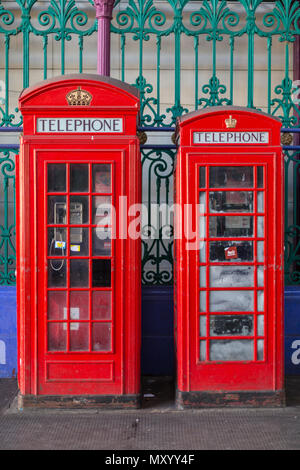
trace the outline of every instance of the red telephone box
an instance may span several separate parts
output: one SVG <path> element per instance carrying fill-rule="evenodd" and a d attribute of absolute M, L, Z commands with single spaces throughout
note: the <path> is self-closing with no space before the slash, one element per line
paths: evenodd
<path fill-rule="evenodd" d="M 263 113 L 244 108 L 226 106 L 197 111 L 186 115 L 178 120 L 177 135 L 179 148 L 175 173 L 175 199 L 176 203 L 175 230 L 175 277 L 176 337 L 178 366 L 177 401 L 179 407 L 206 406 L 235 406 L 280 405 L 284 403 L 283 368 L 283 159 L 280 143 L 280 121 Z"/>
<path fill-rule="evenodd" d="M 139 97 L 136 89 L 120 81 L 101 76 L 80 74 L 51 79 L 23 91 L 20 97 L 20 109 L 24 118 L 24 134 L 21 139 L 20 154 L 17 164 L 17 261 L 19 366 L 20 406 L 44 404 L 74 406 L 136 406 L 140 400 L 140 238 L 128 236 L 127 208 L 141 201 L 141 171 L 138 139 L 136 135 L 139 109 Z"/>

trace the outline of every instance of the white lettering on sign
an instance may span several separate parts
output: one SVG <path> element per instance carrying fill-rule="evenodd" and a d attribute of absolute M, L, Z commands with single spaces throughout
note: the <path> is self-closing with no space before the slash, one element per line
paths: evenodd
<path fill-rule="evenodd" d="M 6 346 L 4 342 L 5 341 L 0 340 L 0 364 L 6 364 Z"/>
<path fill-rule="evenodd" d="M 300 363 L 300 340 L 294 340 L 291 346 L 292 349 L 295 349 L 291 357 L 291 362 L 295 365 L 299 365 Z"/>
<path fill-rule="evenodd" d="M 198 132 L 193 132 L 193 143 L 196 144 L 269 144 L 269 132 L 263 131 L 262 132 L 250 131 L 234 132 L 236 131 L 224 132 L 220 132 L 204 131 Z"/>
<path fill-rule="evenodd" d="M 37 118 L 37 132 L 40 133 L 119 133 L 123 132 L 123 118 Z"/>

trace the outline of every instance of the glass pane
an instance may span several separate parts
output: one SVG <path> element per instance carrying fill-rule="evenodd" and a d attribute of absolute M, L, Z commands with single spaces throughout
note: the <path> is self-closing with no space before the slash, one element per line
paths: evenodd
<path fill-rule="evenodd" d="M 200 287 L 206 287 L 206 267 L 204 266 L 200 266 L 199 271 L 199 281 Z"/>
<path fill-rule="evenodd" d="M 48 255 L 51 256 L 66 256 L 66 243 L 67 239 L 66 234 L 66 228 L 62 228 L 57 227 L 48 229 Z"/>
<path fill-rule="evenodd" d="M 66 308 L 67 302 L 67 298 L 66 291 L 48 291 L 48 310 L 47 315 L 49 320 L 63 320 L 64 318 L 64 309 Z"/>
<path fill-rule="evenodd" d="M 106 227 L 98 227 L 93 230 L 93 255 L 96 256 L 110 256 L 111 254 L 111 229 L 110 229 Z"/>
<path fill-rule="evenodd" d="M 253 261 L 253 242 L 249 242 L 243 241 L 242 242 L 236 241 L 230 241 L 216 242 L 217 241 L 209 243 L 209 249 L 210 261 L 217 262 L 231 262 L 244 262 Z"/>
<path fill-rule="evenodd" d="M 109 164 L 94 164 L 92 169 L 93 175 L 93 192 L 100 193 L 110 193 L 111 191 L 111 165 Z"/>
<path fill-rule="evenodd" d="M 218 291 L 210 291 L 210 312 L 226 312 L 237 311 L 246 312 L 254 310 L 254 292 L 249 290 L 248 291 L 234 290 L 227 291 L 225 290 Z"/>
<path fill-rule="evenodd" d="M 207 309 L 206 304 L 206 298 L 207 292 L 205 291 L 200 291 L 200 312 L 206 312 Z"/>
<path fill-rule="evenodd" d="M 200 317 L 200 336 L 205 337 L 206 337 L 207 333 L 207 320 L 206 316 L 202 315 Z"/>
<path fill-rule="evenodd" d="M 264 311 L 264 291 L 257 291 L 257 310 L 261 312 L 262 311 Z"/>
<path fill-rule="evenodd" d="M 74 323 L 70 323 L 70 350 L 73 351 L 85 351 L 89 350 L 89 323 L 83 323 L 78 322 Z"/>
<path fill-rule="evenodd" d="M 73 225 L 78 225 L 85 224 L 89 222 L 89 197 L 87 196 L 70 196 L 70 224 Z"/>
<path fill-rule="evenodd" d="M 263 262 L 264 260 L 264 241 L 258 241 L 257 244 L 257 261 L 259 262 Z"/>
<path fill-rule="evenodd" d="M 257 266 L 257 283 L 258 287 L 263 287 L 264 285 L 264 266 Z"/>
<path fill-rule="evenodd" d="M 264 336 L 264 315 L 257 315 L 257 335 L 260 336 Z"/>
<path fill-rule="evenodd" d="M 253 360 L 254 353 L 253 340 L 211 340 L 210 343 L 210 360 L 215 361 L 242 361 Z"/>
<path fill-rule="evenodd" d="M 257 342 L 257 360 L 264 360 L 264 340 L 262 339 L 258 339 Z"/>
<path fill-rule="evenodd" d="M 210 206 L 210 212 L 253 212 L 253 193 L 245 191 L 225 191 L 223 192 L 219 191 L 217 192 L 210 192 L 209 198 Z"/>
<path fill-rule="evenodd" d="M 250 287 L 254 286 L 254 270 L 253 266 L 211 266 L 210 269 L 210 287 Z"/>
<path fill-rule="evenodd" d="M 111 349 L 111 324 L 109 323 L 93 323 L 92 330 L 92 349 L 95 351 L 110 351 Z"/>
<path fill-rule="evenodd" d="M 253 236 L 253 216 L 210 216 L 209 221 L 209 235 L 212 237 L 232 237 L 230 236 L 239 237 L 244 237 Z"/>
<path fill-rule="evenodd" d="M 95 320 L 110 320 L 111 318 L 111 292 L 109 291 L 93 291 L 92 296 L 92 318 Z"/>
<path fill-rule="evenodd" d="M 264 192 L 260 191 L 258 191 L 257 194 L 257 211 L 260 212 L 264 212 Z"/>
<path fill-rule="evenodd" d="M 92 261 L 92 283 L 93 287 L 110 287 L 111 285 L 111 260 L 103 259 L 97 259 Z"/>
<path fill-rule="evenodd" d="M 67 224 L 66 209 L 66 197 L 64 196 L 48 196 L 48 224 L 57 224 L 55 225 Z"/>
<path fill-rule="evenodd" d="M 48 350 L 51 351 L 64 351 L 66 350 L 67 342 L 67 333 L 66 335 L 67 327 L 67 323 L 48 323 Z"/>
<path fill-rule="evenodd" d="M 257 187 L 259 188 L 263 188 L 264 186 L 264 168 L 262 167 L 257 167 Z"/>
<path fill-rule="evenodd" d="M 70 262 L 70 287 L 88 287 L 89 285 L 89 260 L 71 259 Z"/>
<path fill-rule="evenodd" d="M 253 326 L 254 324 L 253 319 L 253 315 L 216 315 L 214 316 L 210 316 L 210 336 L 231 336 L 235 335 L 242 336 L 253 336 Z"/>
<path fill-rule="evenodd" d="M 258 216 L 257 219 L 257 236 L 260 237 L 264 237 L 264 217 L 260 216 Z"/>
<path fill-rule="evenodd" d="M 203 191 L 199 193 L 199 214 L 204 214 L 206 211 L 206 192 L 203 192 Z"/>
<path fill-rule="evenodd" d="M 216 188 L 221 187 L 228 188 L 253 187 L 253 168 L 246 166 L 240 166 L 226 167 L 211 167 L 209 171 L 209 186 L 212 188 Z"/>
<path fill-rule="evenodd" d="M 73 320 L 88 320 L 89 318 L 89 293 L 84 291 L 70 291 L 70 319 Z"/>
<path fill-rule="evenodd" d="M 199 167 L 199 187 L 202 188 L 206 187 L 206 181 L 205 183 L 206 177 L 206 168 L 204 167 Z"/>
<path fill-rule="evenodd" d="M 204 262 L 206 261 L 206 242 L 202 240 L 200 240 L 199 245 L 199 261 L 203 263 Z"/>
<path fill-rule="evenodd" d="M 107 225 L 111 225 L 112 221 L 111 222 L 112 206 L 112 200 L 111 196 L 94 196 L 93 199 L 93 224 L 97 224 L 107 226 Z"/>
<path fill-rule="evenodd" d="M 48 192 L 65 192 L 66 190 L 66 165 L 64 164 L 48 164 Z"/>
<path fill-rule="evenodd" d="M 200 361 L 206 361 L 206 342 L 205 340 L 201 340 L 200 343 Z"/>
<path fill-rule="evenodd" d="M 65 287 L 66 285 L 66 260 L 62 259 L 50 259 L 52 260 L 48 260 L 48 286 L 51 287 Z"/>
<path fill-rule="evenodd" d="M 88 164 L 70 164 L 70 192 L 88 192 L 89 190 L 89 173 Z"/>
<path fill-rule="evenodd" d="M 206 216 L 200 215 L 199 218 L 199 222 L 198 220 L 199 225 L 198 230 L 198 236 L 201 240 L 202 239 L 206 237 Z M 191 231 L 191 238 L 193 234 Z"/>
<path fill-rule="evenodd" d="M 88 256 L 89 254 L 89 230 L 88 228 L 76 227 L 72 227 L 74 228 L 70 228 L 70 256 Z"/>

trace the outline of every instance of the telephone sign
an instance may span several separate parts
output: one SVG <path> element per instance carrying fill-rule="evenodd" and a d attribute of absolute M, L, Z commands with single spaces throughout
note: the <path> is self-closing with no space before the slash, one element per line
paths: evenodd
<path fill-rule="evenodd" d="M 123 201 L 129 206 L 140 203 L 141 167 L 136 129 L 139 110 L 139 97 L 136 89 L 122 82 L 102 76 L 81 74 L 65 76 L 45 81 L 23 91 L 20 97 L 20 109 L 24 118 L 24 134 L 21 140 L 20 155 L 17 161 L 17 195 L 18 259 L 17 274 L 20 406 L 37 406 L 41 403 L 51 406 L 117 406 L 136 407 L 140 402 L 140 239 L 126 236 L 126 228 L 130 222 Z"/>
<path fill-rule="evenodd" d="M 284 404 L 283 369 L 283 159 L 280 143 L 281 122 L 263 113 L 244 108 L 238 108 L 225 106 L 194 112 L 178 118 L 177 137 L 179 147 L 175 172 L 175 202 L 182 210 L 176 210 L 175 225 L 175 286 L 177 365 L 177 402 L 179 407 L 208 406 L 228 406 L 279 405 Z M 189 217 L 184 217 L 184 208 L 190 206 Z"/>

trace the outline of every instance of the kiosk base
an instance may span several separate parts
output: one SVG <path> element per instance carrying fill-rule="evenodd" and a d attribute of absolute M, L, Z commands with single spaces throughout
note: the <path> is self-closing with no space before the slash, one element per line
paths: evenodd
<path fill-rule="evenodd" d="M 63 409 L 136 409 L 141 407 L 141 395 L 93 395 L 79 395 L 81 396 L 61 395 L 54 396 L 46 395 L 23 395 L 19 392 L 18 397 L 18 409 L 21 410 L 25 408 L 32 408 Z"/>
<path fill-rule="evenodd" d="M 281 407 L 285 406 L 285 390 L 271 391 L 238 391 L 216 392 L 198 391 L 188 392 L 184 392 L 177 390 L 176 397 L 176 404 L 178 409 L 207 408 L 220 407 Z"/>

